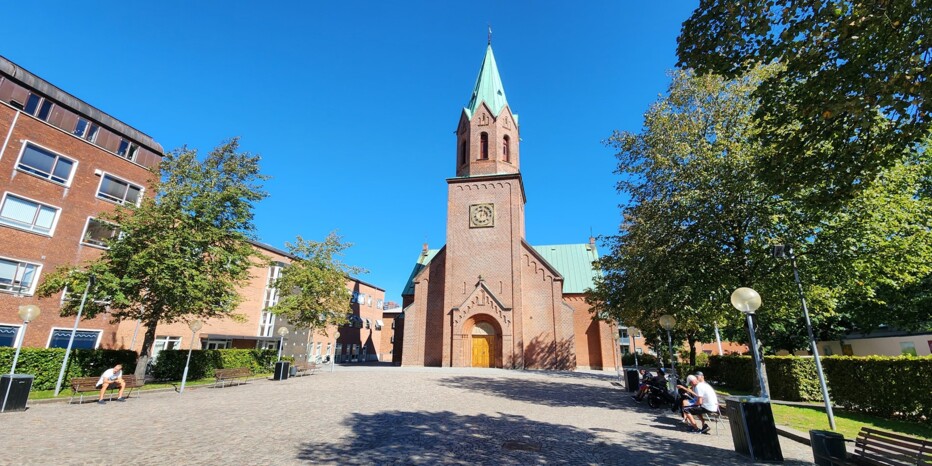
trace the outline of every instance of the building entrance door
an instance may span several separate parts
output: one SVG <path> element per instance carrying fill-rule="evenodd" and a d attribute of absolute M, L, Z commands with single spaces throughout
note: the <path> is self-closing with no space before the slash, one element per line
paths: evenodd
<path fill-rule="evenodd" d="M 494 359 L 493 348 L 493 340 L 494 336 L 490 335 L 472 335 L 472 342 L 473 353 L 472 358 L 472 367 L 491 367 L 491 364 Z"/>

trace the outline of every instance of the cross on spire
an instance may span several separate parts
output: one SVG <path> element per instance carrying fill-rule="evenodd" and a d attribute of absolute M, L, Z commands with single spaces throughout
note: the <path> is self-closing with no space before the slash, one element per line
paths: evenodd
<path fill-rule="evenodd" d="M 492 29 L 489 23 L 488 28 L 488 45 L 491 45 L 492 35 Z"/>

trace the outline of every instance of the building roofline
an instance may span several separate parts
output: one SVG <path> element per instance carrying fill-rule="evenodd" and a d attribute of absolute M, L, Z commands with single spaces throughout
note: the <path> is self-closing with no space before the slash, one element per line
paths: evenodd
<path fill-rule="evenodd" d="M 32 73 L 6 58 L 0 55 L 0 71 L 14 81 L 29 88 L 34 89 L 58 103 L 88 117 L 98 123 L 132 139 L 160 155 L 165 153 L 163 147 L 150 136 L 135 128 L 115 118 Z"/>
<path fill-rule="evenodd" d="M 257 240 L 247 239 L 247 242 L 258 248 L 285 256 L 292 260 L 300 260 L 300 258 L 288 252 Z M 375 289 L 384 292 L 386 290 L 382 288 L 360 279 L 349 275 L 345 275 L 348 279 Z"/>

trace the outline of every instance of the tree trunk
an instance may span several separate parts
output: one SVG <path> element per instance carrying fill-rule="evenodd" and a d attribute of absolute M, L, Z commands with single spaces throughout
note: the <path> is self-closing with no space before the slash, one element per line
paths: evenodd
<path fill-rule="evenodd" d="M 138 380 L 142 380 L 145 384 L 145 376 L 147 367 L 150 359 L 149 355 L 152 346 L 154 342 L 158 321 L 157 319 L 153 319 L 147 322 L 147 323 L 141 350 L 137 359 L 137 365 L 134 374 Z"/>
<path fill-rule="evenodd" d="M 697 339 L 694 334 L 690 333 L 691 334 L 687 334 L 687 339 L 689 346 L 689 361 L 691 366 L 696 366 L 696 351 L 695 346 Z"/>

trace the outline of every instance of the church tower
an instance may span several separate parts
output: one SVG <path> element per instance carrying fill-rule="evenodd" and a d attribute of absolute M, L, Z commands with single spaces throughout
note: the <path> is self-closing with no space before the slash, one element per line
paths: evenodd
<path fill-rule="evenodd" d="M 610 328 L 591 319 L 584 296 L 585 287 L 590 286 L 597 273 L 591 265 L 598 256 L 592 244 L 531 247 L 525 240 L 525 191 L 521 172 L 518 118 L 509 105 L 493 51 L 489 43 L 467 105 L 461 110 L 456 131 L 455 176 L 446 179 L 448 187 L 446 245 L 433 251 L 425 245 L 402 295 L 404 330 L 400 346 L 402 365 L 421 366 L 571 369 L 578 367 L 601 367 L 613 358 Z M 568 281 L 561 271 L 570 272 Z"/>

